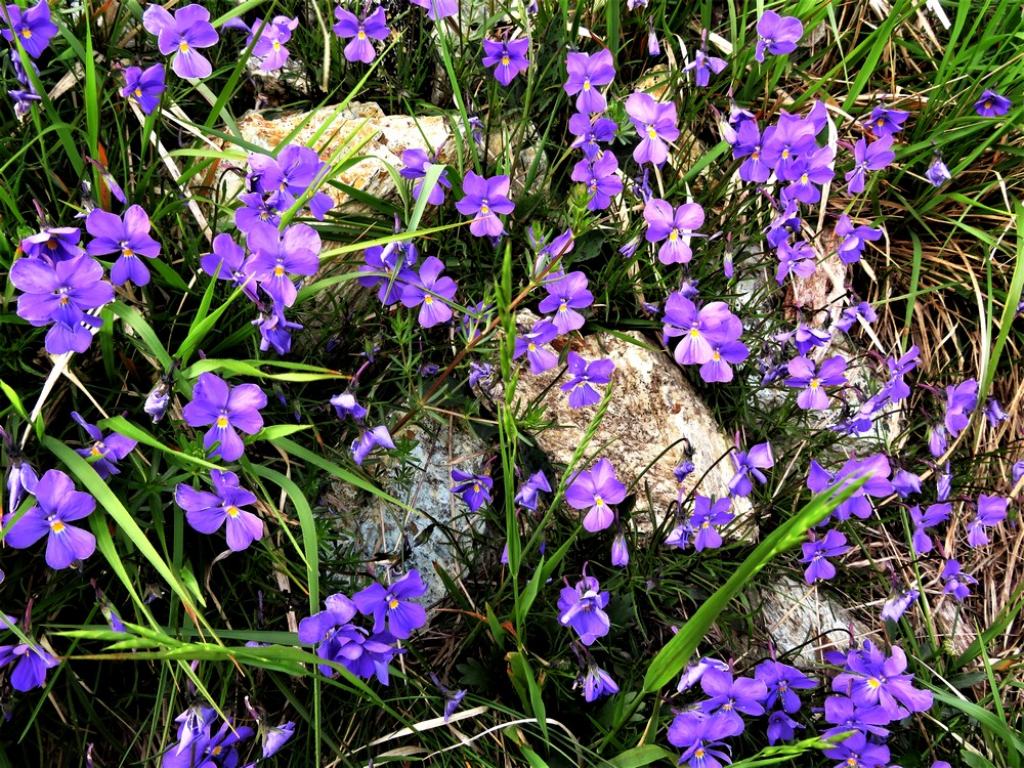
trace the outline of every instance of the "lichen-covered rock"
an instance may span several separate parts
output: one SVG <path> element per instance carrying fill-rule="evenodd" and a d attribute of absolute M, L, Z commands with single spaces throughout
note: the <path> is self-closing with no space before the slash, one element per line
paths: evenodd
<path fill-rule="evenodd" d="M 760 589 L 761 615 L 765 629 L 778 654 L 789 654 L 789 659 L 800 665 L 813 665 L 822 662 L 822 652 L 832 649 L 845 650 L 869 637 L 872 631 L 818 588 L 788 577 L 779 577 Z"/>
<path fill-rule="evenodd" d="M 699 493 L 719 497 L 726 497 L 734 466 L 726 455 L 732 445 L 707 406 L 668 355 L 638 333 L 630 332 L 622 334 L 599 333 L 570 339 L 571 348 L 587 360 L 609 357 L 616 365 L 612 380 L 615 389 L 606 412 L 591 442 L 588 455 L 604 456 L 612 462 L 620 479 L 637 494 L 633 520 L 639 532 L 648 534 L 667 516 L 673 515 L 680 488 L 672 470 L 689 457 L 696 469 L 683 483 L 683 494 L 688 493 L 699 479 Z M 525 372 L 519 377 L 514 402 L 520 412 L 530 403 L 537 401 L 552 425 L 535 433 L 536 443 L 554 463 L 567 464 L 578 447 L 596 408 L 569 409 L 567 395 L 558 388 L 566 378 L 560 367 L 536 377 Z M 750 501 L 739 497 L 732 503 L 736 521 L 726 529 L 725 535 L 749 541 L 758 538 Z M 516 318 L 523 327 L 530 327 L 537 318 L 525 311 Z M 500 384 L 494 388 L 494 397 L 500 397 Z"/>
<path fill-rule="evenodd" d="M 473 549 L 474 539 L 484 532 L 483 514 L 470 512 L 464 503 L 451 493 L 451 469 L 477 473 L 482 471 L 488 447 L 472 433 L 460 427 L 442 428 L 438 426 L 430 432 L 415 426 L 404 429 L 400 436 L 418 441 L 417 445 L 403 462 L 388 467 L 377 480 L 383 490 L 409 506 L 413 511 L 401 508 L 370 495 L 353 491 L 352 486 L 336 481 L 323 494 L 324 503 L 336 514 L 339 544 L 372 566 L 379 578 L 383 576 L 382 570 L 392 568 L 397 572 L 418 569 L 428 589 L 424 602 L 432 605 L 446 596 L 445 584 L 435 569 L 441 568 L 454 581 L 462 575 L 467 556 Z"/>

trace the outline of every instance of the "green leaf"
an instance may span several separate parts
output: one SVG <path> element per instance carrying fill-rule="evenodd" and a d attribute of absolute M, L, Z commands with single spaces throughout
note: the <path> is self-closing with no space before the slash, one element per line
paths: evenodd
<path fill-rule="evenodd" d="M 677 760 L 677 754 L 655 745 L 642 745 L 623 752 L 607 761 L 607 765 L 611 768 L 641 768 L 660 761 L 668 761 L 674 765 Z"/>
<path fill-rule="evenodd" d="M 509 652 L 507 656 L 512 672 L 513 681 L 518 683 L 517 687 L 521 692 L 524 685 L 527 693 L 524 704 L 528 706 L 531 715 L 537 719 L 538 725 L 545 740 L 548 738 L 545 707 L 541 695 L 540 689 L 524 652 Z"/>
<path fill-rule="evenodd" d="M 105 428 L 182 460 L 211 470 L 215 469 L 223 471 L 224 467 L 202 458 L 191 455 L 170 447 L 163 443 L 153 435 L 141 427 L 129 421 L 124 416 L 117 416 L 102 420 L 98 424 L 101 428 Z"/>

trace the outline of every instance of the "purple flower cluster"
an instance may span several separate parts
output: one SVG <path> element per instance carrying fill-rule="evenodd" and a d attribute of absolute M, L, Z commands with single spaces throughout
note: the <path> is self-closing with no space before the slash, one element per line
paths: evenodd
<path fill-rule="evenodd" d="M 249 726 L 236 724 L 231 719 L 223 720 L 217 730 L 212 730 L 217 719 L 214 709 L 201 704 L 191 706 L 175 718 L 174 722 L 178 724 L 176 741 L 164 752 L 160 764 L 161 768 L 234 768 L 241 760 L 241 746 L 254 736 L 254 730 Z"/>
<path fill-rule="evenodd" d="M 749 353 L 748 347 L 739 340 L 743 330 L 742 321 L 731 312 L 726 304 L 720 301 L 711 302 L 699 308 L 694 302 L 680 291 L 670 294 L 665 302 L 663 318 L 663 338 L 666 343 L 671 337 L 681 339 L 674 349 L 674 358 L 679 365 L 700 365 L 700 377 L 707 382 L 730 382 L 734 376 L 731 366 L 744 361 Z"/>
<path fill-rule="evenodd" d="M 602 116 L 608 108 L 608 103 L 600 88 L 611 84 L 616 74 L 611 51 L 603 50 L 593 54 L 571 51 L 566 58 L 567 79 L 563 86 L 567 95 L 576 96 L 575 104 L 577 111 L 569 120 L 569 131 L 575 138 L 571 147 L 581 149 L 584 157 L 573 167 L 571 179 L 584 185 L 588 198 L 587 208 L 592 211 L 604 210 L 610 206 L 612 198 L 620 194 L 623 188 L 618 159 L 609 149 L 602 149 L 600 145 L 609 143 L 615 138 L 616 126 L 614 121 Z"/>
<path fill-rule="evenodd" d="M 212 534 L 224 526 L 228 548 L 235 552 L 246 550 L 254 540 L 262 539 L 264 525 L 258 516 L 243 508 L 257 503 L 257 496 L 240 486 L 240 481 L 235 472 L 212 470 L 210 476 L 213 492 L 197 491 L 190 485 L 182 483 L 178 484 L 175 491 L 175 501 L 186 513 L 186 520 L 192 528 L 201 533 Z"/>
<path fill-rule="evenodd" d="M 425 594 L 426 588 L 418 572 L 412 570 L 389 587 L 376 583 L 349 597 L 339 592 L 325 599 L 325 610 L 303 619 L 298 627 L 298 638 L 301 643 L 315 645 L 317 655 L 324 661 L 342 665 L 355 676 L 365 679 L 375 677 L 383 686 L 389 682 L 388 666 L 394 657 L 403 652 L 397 642 L 408 637 L 427 622 L 423 607 L 413 601 Z M 353 622 L 358 613 L 373 618 L 373 631 L 369 630 Z M 323 675 L 333 677 L 337 671 L 329 664 L 322 664 L 318 667 Z"/>

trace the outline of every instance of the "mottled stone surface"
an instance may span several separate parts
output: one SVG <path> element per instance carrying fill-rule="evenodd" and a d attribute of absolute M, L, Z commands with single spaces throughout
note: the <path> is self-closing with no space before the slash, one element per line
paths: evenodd
<path fill-rule="evenodd" d="M 397 573 L 417 568 L 429 589 L 423 601 L 431 605 L 446 596 L 445 584 L 434 568 L 439 566 L 455 581 L 461 576 L 464 562 L 474 546 L 474 537 L 483 533 L 484 517 L 479 513 L 472 513 L 460 499 L 451 493 L 450 471 L 455 468 L 470 472 L 481 472 L 488 447 L 473 434 L 459 427 L 450 429 L 437 426 L 431 433 L 415 427 L 404 429 L 400 436 L 417 440 L 418 444 L 403 465 L 393 460 L 377 479 L 378 484 L 391 495 L 407 504 L 415 511 L 406 510 L 367 494 L 354 491 L 350 485 L 335 480 L 324 494 L 324 502 L 336 513 L 339 544 L 372 564 L 379 578 L 390 567 Z"/>
<path fill-rule="evenodd" d="M 853 644 L 858 644 L 871 634 L 871 630 L 853 617 L 850 613 L 820 589 L 788 577 L 780 577 L 760 588 L 761 614 L 765 629 L 779 655 L 786 654 L 799 665 L 810 665 L 822 662 L 822 652 L 832 649 L 845 650 Z"/>
<path fill-rule="evenodd" d="M 617 367 L 612 377 L 615 391 L 602 422 L 590 444 L 587 455 L 604 456 L 613 463 L 621 480 L 629 486 L 640 478 L 633 518 L 640 532 L 651 533 L 655 522 L 671 514 L 680 489 L 672 470 L 686 457 L 689 446 L 696 469 L 684 483 L 685 493 L 707 472 L 699 488 L 701 494 L 725 497 L 734 467 L 725 455 L 732 445 L 709 409 L 671 358 L 640 334 L 630 332 L 619 337 L 602 333 L 562 340 L 588 361 L 601 357 L 611 358 Z M 553 463 L 568 464 L 597 408 L 569 409 L 567 395 L 558 388 L 566 379 L 560 367 L 536 377 L 523 370 L 514 395 L 517 410 L 538 399 L 552 426 L 534 434 L 537 443 Z M 753 511 L 748 499 L 737 499 L 732 506 L 738 520 L 725 531 L 726 535 L 747 540 L 757 539 L 757 529 L 752 519 Z M 516 317 L 521 327 L 531 327 L 536 318 L 527 311 Z"/>

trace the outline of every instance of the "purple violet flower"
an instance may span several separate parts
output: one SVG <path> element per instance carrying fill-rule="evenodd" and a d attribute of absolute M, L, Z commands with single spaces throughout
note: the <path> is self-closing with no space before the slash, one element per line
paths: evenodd
<path fill-rule="evenodd" d="M 758 37 L 755 52 L 755 61 L 763 62 L 766 51 L 774 55 L 783 55 L 788 54 L 796 50 L 797 44 L 803 35 L 803 26 L 798 18 L 789 16 L 781 16 L 773 10 L 765 10 L 757 22 L 756 29 Z"/>
<path fill-rule="evenodd" d="M 558 355 L 544 346 L 557 337 L 558 333 L 557 329 L 551 321 L 546 320 L 537 321 L 529 332 L 517 334 L 514 342 L 513 359 L 517 359 L 526 356 L 531 374 L 537 375 L 551 369 L 558 364 Z"/>
<path fill-rule="evenodd" d="M 719 74 L 726 68 L 727 62 L 723 59 L 713 56 L 709 56 L 704 48 L 696 50 L 694 60 L 684 67 L 682 71 L 693 71 L 694 83 L 696 87 L 704 88 L 709 85 L 711 74 Z"/>
<path fill-rule="evenodd" d="M 675 102 L 659 102 L 645 92 L 633 92 L 626 101 L 625 109 L 641 138 L 641 143 L 633 150 L 633 159 L 640 164 L 649 162 L 658 167 L 668 159 L 668 144 L 676 140 L 680 134 L 677 124 L 677 112 Z"/>
<path fill-rule="evenodd" d="M 263 734 L 262 743 L 262 757 L 266 759 L 271 757 L 280 751 L 284 746 L 294 735 L 296 723 L 289 721 L 280 725 L 267 727 Z"/>
<path fill-rule="evenodd" d="M 726 497 L 714 501 L 709 497 L 697 493 L 694 500 L 694 509 L 688 521 L 689 527 L 694 533 L 693 543 L 696 551 L 720 548 L 723 542 L 719 529 L 728 524 L 734 519 L 734 513 L 730 510 L 731 504 L 731 499 Z"/>
<path fill-rule="evenodd" d="M 20 692 L 27 692 L 35 688 L 42 688 L 45 684 L 47 671 L 59 665 L 60 661 L 40 646 L 34 643 L 29 644 L 18 642 L 12 645 L 0 645 L 0 668 L 14 665 L 9 677 L 9 682 L 14 689 Z M 0 623 L 12 628 L 16 623 L 13 618 L 0 614 Z"/>
<path fill-rule="evenodd" d="M 835 227 L 835 235 L 841 239 L 838 249 L 838 255 L 843 263 L 850 264 L 858 262 L 868 241 L 876 241 L 882 238 L 882 230 L 863 225 L 854 226 L 849 217 L 844 213 L 840 217 Z"/>
<path fill-rule="evenodd" d="M 946 405 L 944 419 L 945 426 L 951 436 L 955 438 L 968 426 L 971 412 L 978 406 L 978 382 L 974 379 L 969 379 L 959 384 L 946 387 Z"/>
<path fill-rule="evenodd" d="M 593 54 L 578 52 L 568 52 L 566 62 L 568 78 L 563 87 L 568 95 L 578 94 L 576 101 L 576 107 L 579 112 L 586 114 L 601 113 L 607 109 L 607 103 L 603 94 L 597 88 L 611 83 L 615 75 L 612 53 L 606 49 Z"/>
<path fill-rule="evenodd" d="M 94 469 L 100 477 L 105 479 L 120 472 L 117 463 L 125 458 L 138 445 L 136 441 L 114 432 L 104 436 L 101 430 L 96 426 L 87 422 L 76 412 L 72 412 L 71 416 L 86 432 L 94 443 L 88 448 L 75 449 L 78 454 L 90 461 Z"/>
<path fill-rule="evenodd" d="M 401 155 L 403 166 L 398 173 L 403 178 L 417 180 L 413 187 L 413 199 L 418 201 L 423 188 L 423 180 L 433 163 L 425 150 L 421 149 L 407 149 Z M 441 173 L 436 183 L 428 195 L 427 202 L 432 205 L 441 205 L 445 199 L 445 189 L 450 189 L 451 185 L 447 175 L 448 171 L 447 166 Z"/>
<path fill-rule="evenodd" d="M 910 713 L 927 711 L 933 704 L 932 691 L 916 689 L 912 685 L 914 675 L 905 673 L 907 662 L 905 654 L 899 646 L 892 646 L 891 655 L 887 656 L 869 640 L 865 640 L 861 649 L 853 649 L 846 655 L 845 670 L 832 679 L 832 690 L 837 693 L 848 695 L 858 707 L 880 706 L 892 721 L 902 719 Z"/>
<path fill-rule="evenodd" d="M 727 746 L 722 740 L 730 736 L 730 723 L 727 719 L 707 716 L 703 712 L 690 710 L 676 714 L 668 729 L 667 738 L 672 745 L 683 750 L 678 763 L 693 768 L 720 768 L 732 762 Z"/>
<path fill-rule="evenodd" d="M 987 545 L 990 541 L 986 529 L 999 525 L 1007 518 L 1008 499 L 1000 496 L 980 494 L 977 501 L 975 517 L 967 525 L 967 540 L 970 547 L 975 548 Z"/>
<path fill-rule="evenodd" d="M 357 465 L 361 465 L 366 458 L 374 448 L 396 449 L 390 434 L 385 425 L 379 425 L 361 433 L 353 443 L 351 447 L 353 458 Z"/>
<path fill-rule="evenodd" d="M 624 533 L 620 530 L 613 539 L 611 550 L 611 565 L 615 567 L 624 567 L 628 566 L 630 557 L 629 554 L 629 547 Z"/>
<path fill-rule="evenodd" d="M 655 243 L 665 240 L 659 249 L 658 258 L 662 264 L 687 263 L 692 259 L 692 252 L 689 245 L 692 233 L 703 225 L 705 218 L 704 209 L 697 203 L 686 203 L 673 210 L 672 206 L 664 200 L 652 198 L 645 205 L 643 215 L 647 226 L 645 238 L 648 242 Z"/>
<path fill-rule="evenodd" d="M 724 302 L 712 302 L 698 309 L 695 303 L 678 291 L 669 295 L 665 303 L 663 320 L 663 334 L 665 339 L 677 337 L 681 339 L 674 352 L 675 361 L 681 365 L 702 365 L 714 361 L 716 348 L 721 348 L 730 343 L 737 341 L 742 332 L 742 322 L 732 313 Z"/>
<path fill-rule="evenodd" d="M 873 508 L 868 498 L 880 498 L 893 493 L 893 486 L 889 479 L 891 470 L 888 458 L 883 453 L 876 453 L 861 459 L 849 458 L 836 473 L 830 473 L 813 459 L 810 463 L 807 485 L 808 489 L 815 493 L 820 493 L 827 489 L 839 491 L 862 477 L 869 477 L 853 494 L 838 506 L 822 525 L 833 517 L 837 520 L 844 521 L 853 516 L 863 519 L 869 518 Z"/>
<path fill-rule="evenodd" d="M 91 211 L 85 221 L 86 230 L 94 237 L 87 245 L 89 255 L 96 256 L 114 253 L 119 254 L 110 271 L 111 281 L 115 286 L 130 282 L 141 287 L 150 282 L 150 271 L 138 257 L 155 258 L 160 254 L 161 246 L 149 233 L 151 226 L 147 212 L 139 205 L 131 205 L 124 213 L 123 218 L 97 208 Z"/>
<path fill-rule="evenodd" d="M 435 22 L 445 18 L 457 15 L 459 12 L 459 0 L 409 0 L 409 2 L 427 10 L 427 18 Z"/>
<path fill-rule="evenodd" d="M 783 711 L 774 711 L 769 715 L 766 733 L 769 745 L 773 746 L 781 741 L 784 742 L 792 741 L 795 737 L 795 730 L 805 728 L 799 723 Z"/>
<path fill-rule="evenodd" d="M 9 514 L 3 520 L 4 527 L 10 526 L 4 536 L 3 541 L 9 546 L 16 549 L 27 549 L 45 536 L 47 540 L 45 559 L 48 566 L 55 570 L 66 568 L 74 562 L 87 559 L 96 549 L 96 540 L 92 533 L 69 523 L 89 516 L 95 510 L 96 501 L 90 494 L 76 490 L 73 482 L 69 476 L 60 470 L 53 469 L 47 471 L 38 481 L 34 489 L 35 503 L 11 526 Z"/>
<path fill-rule="evenodd" d="M 609 696 L 619 692 L 619 687 L 608 673 L 594 664 L 590 664 L 583 676 L 584 697 L 586 702 L 591 703 L 604 696 Z"/>
<path fill-rule="evenodd" d="M 956 559 L 945 560 L 940 576 L 944 583 L 944 593 L 952 595 L 959 603 L 971 594 L 971 587 L 977 584 L 977 580 L 972 575 L 962 572 L 960 563 Z"/>
<path fill-rule="evenodd" d="M 880 615 L 883 620 L 888 621 L 897 622 L 919 597 L 921 593 L 917 590 L 912 588 L 901 593 L 889 600 L 884 604 Z"/>
<path fill-rule="evenodd" d="M 715 719 L 721 720 L 725 728 L 724 736 L 736 736 L 743 732 L 745 727 L 740 713 L 750 716 L 758 716 L 765 713 L 763 703 L 769 694 L 765 682 L 759 679 L 741 677 L 734 679 L 731 672 L 712 668 L 705 671 L 699 682 L 703 691 L 709 698 L 700 703 L 701 711 Z"/>
<path fill-rule="evenodd" d="M 236 287 L 240 287 L 248 298 L 254 302 L 258 300 L 257 283 L 250 269 L 251 263 L 247 264 L 245 250 L 235 242 L 229 234 L 221 233 L 214 237 L 211 251 L 200 256 L 200 265 L 204 272 L 217 279 L 231 281 Z"/>
<path fill-rule="evenodd" d="M 85 249 L 80 246 L 81 232 L 78 227 L 43 227 L 40 232 L 22 239 L 19 246 L 27 257 L 43 260 L 52 264 L 73 259 L 85 254 Z"/>
<path fill-rule="evenodd" d="M 53 325 L 46 334 L 45 345 L 47 352 L 54 355 L 70 352 L 85 352 L 93 338 L 89 328 L 100 328 L 103 322 L 99 317 L 85 313 L 113 301 L 114 293 L 110 284 L 102 280 L 103 268 L 98 262 L 87 256 L 80 257 L 52 264 L 39 259 L 19 258 L 10 269 L 10 282 L 23 293 L 18 300 L 17 314 L 35 327 Z"/>
<path fill-rule="evenodd" d="M 548 294 L 539 304 L 538 310 L 543 313 L 555 313 L 551 320 L 560 335 L 567 334 L 582 327 L 585 321 L 583 315 L 576 310 L 585 308 L 591 305 L 594 299 L 593 295 L 588 289 L 588 280 L 583 272 L 573 271 L 544 282 L 544 288 Z"/>
<path fill-rule="evenodd" d="M 529 38 L 518 38 L 503 42 L 487 39 L 483 39 L 484 56 L 482 62 L 484 67 L 493 69 L 495 79 L 506 88 L 517 75 L 528 70 L 529 62 L 526 56 L 530 43 Z"/>
<path fill-rule="evenodd" d="M 590 646 L 599 638 L 608 634 L 610 627 L 610 620 L 604 610 L 608 605 L 610 598 L 608 591 L 600 591 L 600 584 L 596 578 L 584 574 L 574 587 L 565 586 L 561 589 L 557 607 L 560 613 L 559 622 L 564 626 L 569 626 L 578 634 L 583 645 Z"/>
<path fill-rule="evenodd" d="M 490 504 L 492 500 L 493 479 L 486 475 L 480 475 L 456 469 L 452 469 L 451 476 L 454 484 L 451 490 L 453 494 L 460 496 L 472 512 L 476 512 L 484 506 Z"/>
<path fill-rule="evenodd" d="M 253 255 L 245 266 L 246 271 L 250 272 L 271 299 L 288 307 L 294 304 L 298 290 L 290 275 L 313 276 L 319 268 L 320 237 L 312 227 L 302 223 L 290 225 L 282 232 L 275 226 L 262 222 L 255 222 L 248 231 L 246 238 L 248 247 Z"/>
<path fill-rule="evenodd" d="M 346 61 L 370 64 L 377 55 L 371 40 L 385 40 L 391 34 L 386 22 L 386 15 L 383 7 L 378 6 L 375 11 L 363 20 L 350 11 L 339 6 L 334 9 L 337 22 L 333 27 L 334 34 L 343 39 L 352 38 L 343 51 Z"/>
<path fill-rule="evenodd" d="M 977 114 L 982 117 L 994 117 L 1006 115 L 1012 105 L 1011 100 L 1003 96 L 994 90 L 986 89 L 975 103 L 974 108 Z"/>
<path fill-rule="evenodd" d="M 173 70 L 179 77 L 203 79 L 212 73 L 212 64 L 197 50 L 215 45 L 219 39 L 217 31 L 211 24 L 209 11 L 201 5 L 191 4 L 177 9 L 173 16 L 161 5 L 149 4 L 143 15 L 143 25 L 147 31 L 156 36 L 160 53 L 166 55 L 174 54 L 171 64 Z"/>
<path fill-rule="evenodd" d="M 585 185 L 589 196 L 587 208 L 592 211 L 603 210 L 610 206 L 612 198 L 620 194 L 623 189 L 623 183 L 618 174 L 619 167 L 617 158 L 611 150 L 602 150 L 591 159 L 585 158 L 575 165 L 571 174 L 571 179 Z"/>
<path fill-rule="evenodd" d="M 568 372 L 571 376 L 570 380 L 561 385 L 561 390 L 569 393 L 568 400 L 570 408 L 576 409 L 597 404 L 601 399 L 601 395 L 594 385 L 604 385 L 609 383 L 615 367 L 614 362 L 609 359 L 599 359 L 589 363 L 575 352 L 569 351 L 567 357 Z"/>
<path fill-rule="evenodd" d="M 139 67 L 129 67 L 124 70 L 124 76 L 125 84 L 120 91 L 120 95 L 137 103 L 144 114 L 149 115 L 156 109 L 159 104 L 161 95 L 165 89 L 165 71 L 163 63 L 157 63 L 143 70 Z"/>
<path fill-rule="evenodd" d="M 357 422 L 361 422 L 367 413 L 366 409 L 357 402 L 355 395 L 351 392 L 346 391 L 330 398 L 330 403 L 334 408 L 339 419 L 343 421 L 346 417 L 350 417 Z"/>
<path fill-rule="evenodd" d="M 909 112 L 903 110 L 888 108 L 881 105 L 876 105 L 871 112 L 870 117 L 865 120 L 865 124 L 876 138 L 880 138 L 893 135 L 903 130 L 903 124 L 909 116 Z"/>
<path fill-rule="evenodd" d="M 192 401 L 184 407 L 183 412 L 186 423 L 191 427 L 210 426 L 204 437 L 203 444 L 207 451 L 217 445 L 211 454 L 226 461 L 234 461 L 244 454 L 244 445 L 236 430 L 252 435 L 260 431 L 263 426 L 263 419 L 259 411 L 267 405 L 266 395 L 258 385 L 250 383 L 230 387 L 225 380 L 210 372 L 201 373 L 194 388 Z"/>
<path fill-rule="evenodd" d="M 607 144 L 614 140 L 617 130 L 617 125 L 614 121 L 596 114 L 574 113 L 568 121 L 568 127 L 570 134 L 576 137 L 570 146 L 574 149 L 580 149 L 588 160 L 592 160 L 600 150 L 600 144 Z"/>
<path fill-rule="evenodd" d="M 577 472 L 569 482 L 565 492 L 566 502 L 576 510 L 588 510 L 583 520 L 584 529 L 592 533 L 607 529 L 614 522 L 615 514 L 611 507 L 620 503 L 626 498 L 626 486 L 618 480 L 613 465 L 605 458 L 600 458 L 590 469 Z"/>
<path fill-rule="evenodd" d="M 251 55 L 260 61 L 260 72 L 274 72 L 284 67 L 291 54 L 285 46 L 290 41 L 293 31 L 298 27 L 298 19 L 279 15 L 264 24 L 263 20 L 259 18 L 255 19 L 245 43 L 247 48 L 252 44 Z M 259 37 L 253 45 L 254 33 L 262 27 Z"/>
<path fill-rule="evenodd" d="M 736 450 L 729 453 L 735 468 L 735 472 L 729 483 L 729 490 L 731 495 L 744 497 L 749 496 L 753 489 L 751 477 L 762 485 L 767 484 L 767 478 L 761 470 L 774 467 L 774 459 L 770 444 L 766 442 L 752 446 L 747 452 Z"/>
<path fill-rule="evenodd" d="M 511 214 L 516 206 L 507 196 L 510 186 L 510 179 L 506 174 L 487 178 L 482 177 L 471 171 L 467 171 L 463 181 L 464 196 L 456 203 L 457 210 L 464 215 L 474 215 L 469 232 L 478 237 L 497 237 L 505 233 L 504 227 L 497 214 Z"/>
<path fill-rule="evenodd" d="M 23 10 L 17 4 L 6 4 L 5 13 L 1 14 L 5 23 L 0 31 L 3 38 L 13 43 L 16 38 L 31 58 L 37 58 L 45 51 L 53 37 L 58 33 L 58 27 L 52 22 L 50 9 L 46 0 L 40 0 L 37 4 Z M 13 53 L 12 59 L 17 58 L 17 54 Z"/>
<path fill-rule="evenodd" d="M 894 161 L 896 155 L 892 150 L 893 140 L 891 136 L 886 136 L 868 144 L 865 139 L 859 139 L 854 146 L 855 167 L 844 175 L 848 185 L 848 190 L 851 195 L 861 193 L 865 186 L 867 172 L 882 170 Z"/>
<path fill-rule="evenodd" d="M 913 525 L 912 544 L 914 553 L 918 555 L 924 555 L 932 550 L 933 544 L 927 533 L 927 528 L 935 527 L 948 520 L 952 511 L 952 503 L 946 502 L 929 505 L 923 514 L 918 506 L 911 506 L 908 511 Z"/>
<path fill-rule="evenodd" d="M 401 301 L 403 305 L 410 308 L 419 306 L 418 321 L 422 328 L 428 328 L 449 321 L 453 314 L 448 302 L 453 299 L 458 285 L 449 277 L 440 275 L 446 267 L 438 258 L 431 256 L 425 259 L 420 267 L 419 274 L 403 287 Z"/>
<path fill-rule="evenodd" d="M 240 487 L 238 475 L 229 471 L 211 470 L 210 474 L 213 492 L 199 491 L 184 483 L 178 484 L 175 491 L 175 501 L 186 513 L 186 520 L 193 529 L 207 535 L 217 532 L 221 527 L 225 527 L 226 540 L 230 550 L 237 552 L 247 549 L 253 541 L 263 538 L 263 524 L 259 517 L 242 507 L 254 505 L 258 498 L 249 491 Z"/>
<path fill-rule="evenodd" d="M 525 509 L 536 511 L 538 507 L 538 496 L 540 492 L 550 493 L 552 489 L 544 471 L 538 471 L 530 476 L 519 488 L 514 498 L 514 502 Z"/>
<path fill-rule="evenodd" d="M 787 366 L 790 375 L 784 382 L 785 386 L 802 389 L 797 398 L 797 406 L 805 410 L 827 410 L 831 400 L 824 387 L 842 386 L 847 384 L 845 373 L 847 362 L 843 356 L 837 355 L 822 362 L 819 368 L 809 359 L 801 356 L 790 360 Z"/>
<path fill-rule="evenodd" d="M 939 155 L 935 155 L 925 173 L 927 180 L 935 187 L 939 187 L 952 178 L 950 171 Z"/>
<path fill-rule="evenodd" d="M 836 574 L 835 566 L 828 559 L 842 556 L 850 550 L 845 535 L 839 531 L 830 528 L 823 537 L 806 542 L 801 545 L 803 554 L 799 561 L 808 564 L 804 574 L 807 584 L 813 584 L 819 581 L 832 579 Z"/>
<path fill-rule="evenodd" d="M 771 168 L 762 157 L 762 137 L 756 120 L 744 120 L 739 125 L 731 142 L 733 149 L 733 159 L 745 158 L 739 169 L 739 175 L 742 181 L 761 183 L 767 181 L 771 174 Z"/>
<path fill-rule="evenodd" d="M 824 751 L 825 756 L 836 761 L 835 768 L 883 768 L 889 765 L 890 759 L 890 749 L 884 744 L 877 744 L 869 741 L 863 733 L 857 732 L 833 747 Z"/>
<path fill-rule="evenodd" d="M 773 660 L 767 660 L 757 665 L 755 669 L 754 677 L 766 684 L 767 694 L 763 703 L 767 709 L 773 708 L 777 703 L 781 704 L 781 709 L 785 712 L 791 714 L 798 712 L 802 705 L 796 690 L 808 690 L 816 687 L 817 683 L 798 669 L 792 666 Z"/>
<path fill-rule="evenodd" d="M 427 618 L 425 608 L 412 600 L 426 594 L 427 588 L 418 571 L 413 569 L 387 588 L 375 582 L 352 596 L 352 600 L 361 614 L 374 617 L 374 632 L 383 632 L 386 626 L 389 633 L 399 639 L 407 639 L 415 631 L 426 624 Z"/>

